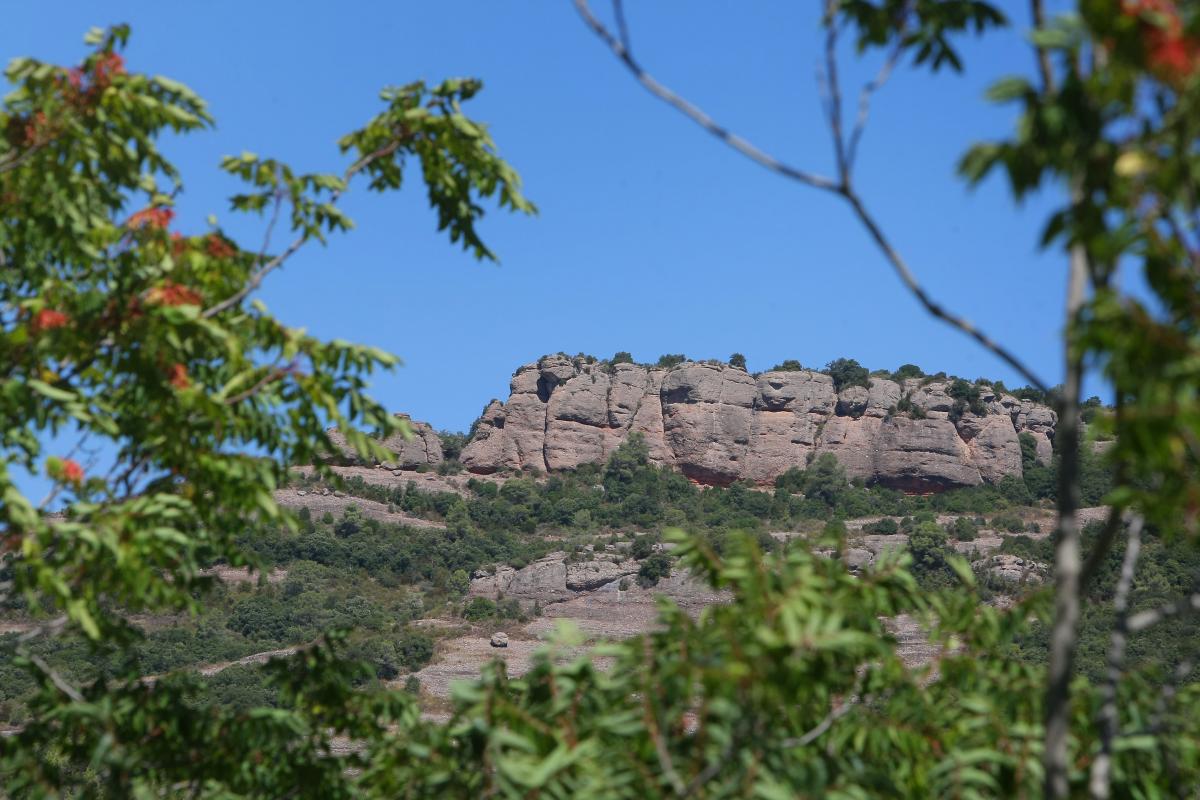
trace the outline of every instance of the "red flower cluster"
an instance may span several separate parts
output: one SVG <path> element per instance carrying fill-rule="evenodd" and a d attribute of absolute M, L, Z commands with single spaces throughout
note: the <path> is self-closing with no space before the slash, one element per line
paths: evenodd
<path fill-rule="evenodd" d="M 167 228 L 174 217 L 174 210 L 164 207 L 150 207 L 134 213 L 126 222 L 127 228 L 136 229 L 147 227 L 161 229 Z"/>
<path fill-rule="evenodd" d="M 66 482 L 72 483 L 78 485 L 84 480 L 84 470 L 78 462 L 72 459 L 63 459 L 61 475 Z"/>
<path fill-rule="evenodd" d="M 162 285 L 150 289 L 146 296 L 147 302 L 168 306 L 194 305 L 198 306 L 203 305 L 203 299 L 199 292 L 189 287 L 166 280 Z"/>
<path fill-rule="evenodd" d="M 50 330 L 63 327 L 69 324 L 70 318 L 66 313 L 51 309 L 40 309 L 33 317 L 30 323 L 30 330 L 34 333 L 41 333 Z"/>
<path fill-rule="evenodd" d="M 209 255 L 215 258 L 228 258 L 236 255 L 237 249 L 232 245 L 222 236 L 218 234 L 211 234 L 206 241 L 206 250 Z"/>
<path fill-rule="evenodd" d="M 1123 0 L 1122 9 L 1124 15 L 1138 17 L 1143 46 L 1146 52 L 1147 67 L 1151 74 L 1168 84 L 1179 84 L 1184 82 L 1200 68 L 1200 40 L 1186 35 L 1183 22 L 1175 3 L 1170 0 Z"/>
<path fill-rule="evenodd" d="M 191 382 L 186 367 L 180 363 L 173 363 L 168 372 L 168 380 L 173 387 L 178 390 L 185 390 L 191 386 Z"/>

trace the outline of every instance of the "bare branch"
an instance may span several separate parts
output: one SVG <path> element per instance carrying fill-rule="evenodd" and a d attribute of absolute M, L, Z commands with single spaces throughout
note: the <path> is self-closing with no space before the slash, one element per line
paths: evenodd
<path fill-rule="evenodd" d="M 13 170 L 19 167 L 30 159 L 40 150 L 44 148 L 47 143 L 43 142 L 44 143 L 36 144 L 23 152 L 0 161 L 0 174 Z"/>
<path fill-rule="evenodd" d="M 889 55 L 874 78 L 864 86 L 860 94 L 857 117 L 846 148 L 847 170 L 852 172 L 856 158 L 859 144 L 864 133 L 869 116 L 871 96 L 880 90 L 890 77 L 903 52 L 903 42 L 898 42 Z"/>
<path fill-rule="evenodd" d="M 965 319 L 949 311 L 931 299 L 897 251 L 889 242 L 879 225 L 866 209 L 862 199 L 845 182 L 808 172 L 782 162 L 720 125 L 704 111 L 666 87 L 645 71 L 629 50 L 592 12 L 586 0 L 574 0 L 574 4 L 583 21 L 608 47 L 640 84 L 655 96 L 678 110 L 706 131 L 756 163 L 778 174 L 809 186 L 831 192 L 847 200 L 861 224 L 865 227 L 905 286 L 917 299 L 927 312 L 969 336 L 1010 366 L 1033 386 L 1046 391 L 1048 385 L 1012 353 L 997 343 Z"/>
<path fill-rule="evenodd" d="M 1147 733 L 1157 736 L 1165 730 L 1167 714 L 1171 704 L 1179 690 L 1180 685 L 1194 669 L 1195 663 L 1189 659 L 1184 659 L 1176 667 L 1172 674 L 1171 679 L 1166 682 L 1161 689 L 1154 713 L 1151 717 L 1147 726 Z"/>
<path fill-rule="evenodd" d="M 932 299 L 919 283 L 905 261 L 888 240 L 875 220 L 866 209 L 856 192 L 847 190 L 844 195 L 861 222 L 881 250 L 903 283 L 929 314 L 947 323 L 973 339 L 1017 371 L 1031 385 L 1044 391 L 1048 390 L 1048 385 L 1036 374 L 1010 351 L 995 341 L 969 321 L 951 312 Z"/>
<path fill-rule="evenodd" d="M 30 662 L 50 680 L 54 686 L 70 698 L 73 702 L 80 703 L 85 702 L 81 693 L 64 679 L 60 674 L 48 665 L 40 656 L 27 654 Z"/>
<path fill-rule="evenodd" d="M 1175 602 L 1152 610 L 1140 612 L 1131 616 L 1129 620 L 1129 632 L 1140 632 L 1169 618 L 1191 612 L 1200 612 L 1200 591 L 1179 599 Z"/>
<path fill-rule="evenodd" d="M 1052 67 L 1048 51 L 1043 47 L 1035 46 L 1039 72 L 1042 78 L 1044 94 L 1052 94 L 1055 90 Z M 1043 0 L 1031 0 L 1031 11 L 1034 29 L 1035 31 L 1043 29 L 1045 25 L 1045 16 Z"/>
<path fill-rule="evenodd" d="M 1117 535 L 1121 529 L 1123 519 L 1121 510 L 1116 507 L 1111 507 L 1105 525 L 1095 542 L 1092 550 L 1082 568 L 1080 580 L 1080 592 L 1085 591 L 1088 584 L 1098 573 L 1100 567 Z"/>
<path fill-rule="evenodd" d="M 801 736 L 783 740 L 780 745 L 784 747 L 802 747 L 810 744 L 830 729 L 835 722 L 850 712 L 859 702 L 857 697 L 851 696 L 839 705 L 835 705 L 830 711 L 818 724 Z"/>
<path fill-rule="evenodd" d="M 613 0 L 612 4 L 621 43 L 626 51 L 631 51 L 631 43 L 628 26 L 625 15 L 623 0 Z"/>
<path fill-rule="evenodd" d="M 834 144 L 835 160 L 840 181 L 843 187 L 848 187 L 850 183 L 850 176 L 842 124 L 842 100 L 837 61 L 837 35 L 836 12 L 837 0 L 826 0 L 824 25 L 826 29 L 824 52 L 824 82 L 827 93 L 826 102 L 826 111 Z"/>
<path fill-rule="evenodd" d="M 17 642 L 22 645 L 44 636 L 49 637 L 57 636 L 66 626 L 68 622 L 68 618 L 64 615 L 60 615 L 52 620 L 37 626 L 23 633 L 18 637 Z"/>
<path fill-rule="evenodd" d="M 1102 702 L 1098 717 L 1101 745 L 1100 751 L 1091 767 L 1089 788 L 1091 796 L 1097 800 L 1108 800 L 1111 795 L 1111 775 L 1113 747 L 1118 733 L 1119 719 L 1117 703 L 1117 687 L 1123 671 L 1126 646 L 1128 639 L 1128 613 L 1129 599 L 1141 547 L 1143 519 L 1136 515 L 1130 522 L 1126 549 L 1113 601 L 1115 619 L 1108 652 L 1106 678 L 1101 690 Z"/>
<path fill-rule="evenodd" d="M 704 111 L 659 82 L 642 68 L 625 45 L 615 36 L 594 16 L 586 0 L 574 0 L 575 7 L 587 26 L 600 38 L 643 86 L 654 95 L 676 109 L 734 149 L 767 169 L 814 187 L 832 191 L 837 189 L 837 182 L 829 178 L 808 172 L 780 161 L 719 124 Z"/>
<path fill-rule="evenodd" d="M 1055 551 L 1055 599 L 1053 625 L 1051 632 L 1045 712 L 1045 741 L 1043 755 L 1045 797 L 1055 800 L 1065 800 L 1069 793 L 1068 743 L 1070 724 L 1070 688 L 1081 610 L 1080 586 L 1082 568 L 1078 508 L 1080 504 L 1079 463 L 1080 417 L 1079 403 L 1083 373 L 1083 358 L 1077 340 L 1079 316 L 1084 305 L 1090 257 L 1081 243 L 1071 246 L 1065 317 L 1067 321 L 1065 378 L 1060 401 L 1056 440 L 1060 454 L 1058 482 L 1058 541 Z M 1082 187 L 1072 186 L 1072 202 L 1080 202 Z"/>

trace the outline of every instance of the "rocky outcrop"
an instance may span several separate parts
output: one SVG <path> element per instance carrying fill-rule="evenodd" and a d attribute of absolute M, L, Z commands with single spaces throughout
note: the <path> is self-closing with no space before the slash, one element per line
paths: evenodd
<path fill-rule="evenodd" d="M 566 601 L 579 593 L 593 591 L 638 573 L 640 563 L 615 553 L 599 552 L 592 555 L 591 560 L 568 562 L 564 552 L 554 552 L 518 570 L 508 566 L 497 567 L 494 572 L 479 569 L 471 578 L 470 595 L 491 598 L 510 598 L 529 602 L 550 603 Z"/>
<path fill-rule="evenodd" d="M 396 417 L 406 420 L 413 436 L 407 439 L 399 433 L 393 434 L 379 443 L 394 453 L 395 457 L 391 460 L 368 464 L 364 460 L 348 442 L 342 431 L 332 428 L 326 431 L 337 450 L 330 458 L 343 466 L 380 466 L 386 469 L 414 470 L 423 465 L 435 465 L 442 462 L 443 456 L 440 438 L 429 424 L 411 419 L 406 414 L 396 413 Z"/>
<path fill-rule="evenodd" d="M 768 372 L 756 375 L 716 362 L 687 362 L 668 369 L 630 364 L 611 365 L 558 354 L 518 368 L 511 382 L 509 400 L 489 403 L 460 459 L 473 472 L 567 469 L 606 459 L 632 432 L 642 433 L 653 462 L 674 467 L 698 483 L 721 485 L 744 479 L 765 486 L 791 467 L 804 467 L 821 452 L 834 454 L 850 477 L 918 493 L 988 483 L 1021 473 L 1020 432 L 1032 434 L 1040 457 L 1048 461 L 1057 418 L 1051 409 L 979 386 L 979 398 L 969 406 L 951 395 L 951 384 L 944 380 L 871 378 L 868 386 L 850 386 L 836 392 L 831 376 L 808 370 Z"/>

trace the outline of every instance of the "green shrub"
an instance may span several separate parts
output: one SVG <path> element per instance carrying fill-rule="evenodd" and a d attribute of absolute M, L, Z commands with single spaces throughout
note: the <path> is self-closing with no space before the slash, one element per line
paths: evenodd
<path fill-rule="evenodd" d="M 1026 530 L 1026 524 L 1019 516 L 1009 513 L 994 516 L 991 521 L 991 525 L 994 529 L 1011 533 L 1019 533 Z"/>
<path fill-rule="evenodd" d="M 876 522 L 867 524 L 863 527 L 864 532 L 869 533 L 883 535 L 894 535 L 899 533 L 900 528 L 898 523 L 892 518 L 886 517 Z"/>
<path fill-rule="evenodd" d="M 947 526 L 947 532 L 950 537 L 958 541 L 965 542 L 974 541 L 977 537 L 978 529 L 975 523 L 970 519 L 966 517 L 959 517 Z"/>
<path fill-rule="evenodd" d="M 853 386 L 869 387 L 869 371 L 854 359 L 838 358 L 828 363 L 824 370 L 833 380 L 835 391 L 839 392 L 848 387 Z"/>
<path fill-rule="evenodd" d="M 641 563 L 638 574 L 639 583 L 646 587 L 656 585 L 661 578 L 669 576 L 671 572 L 671 559 L 665 554 L 660 552 L 653 554 Z"/>
<path fill-rule="evenodd" d="M 497 607 L 495 602 L 486 598 L 480 597 L 475 597 L 467 604 L 462 613 L 463 618 L 472 622 L 476 622 L 496 617 L 497 615 Z"/>
<path fill-rule="evenodd" d="M 904 364 L 891 374 L 891 380 L 898 382 L 902 382 L 907 379 L 912 378 L 922 378 L 926 375 L 921 368 L 914 364 Z"/>
<path fill-rule="evenodd" d="M 417 671 L 431 661 L 435 650 L 433 639 L 427 634 L 414 628 L 404 627 L 394 643 L 394 648 L 399 664 L 409 671 Z"/>
<path fill-rule="evenodd" d="M 653 552 L 653 542 L 650 536 L 637 536 L 633 541 L 630 548 L 630 554 L 634 559 L 641 560 L 648 558 Z"/>
<path fill-rule="evenodd" d="M 661 368 L 671 368 L 687 361 L 687 357 L 683 354 L 665 354 L 660 356 L 657 362 L 657 366 Z"/>

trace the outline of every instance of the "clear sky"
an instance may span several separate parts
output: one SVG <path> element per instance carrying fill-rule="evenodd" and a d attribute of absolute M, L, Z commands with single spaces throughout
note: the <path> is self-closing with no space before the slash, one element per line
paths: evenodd
<path fill-rule="evenodd" d="M 489 123 L 503 155 L 517 167 L 541 213 L 534 219 L 490 212 L 481 229 L 502 264 L 478 264 L 439 235 L 417 180 L 400 197 L 352 193 L 345 205 L 359 228 L 305 252 L 270 279 L 261 296 L 285 321 L 322 335 L 376 345 L 404 357 L 405 367 L 376 381 L 376 397 L 437 427 L 465 430 L 491 397 L 504 397 L 512 370 L 550 351 L 606 356 L 623 349 L 648 362 L 667 352 L 712 359 L 742 351 L 752 372 L 792 357 L 811 367 L 845 355 L 877 369 L 914 361 L 926 369 L 1024 383 L 1002 363 L 922 312 L 836 199 L 780 178 L 748 162 L 645 93 L 581 23 L 568 0 L 390 2 L 54 2 L 6 0 L 0 30 L 0 59 L 24 54 L 64 63 L 79 60 L 87 27 L 131 22 L 129 68 L 167 75 L 190 85 L 209 101 L 217 129 L 166 142 L 187 180 L 177 227 L 199 232 L 210 213 L 257 246 L 263 223 L 232 216 L 225 199 L 237 186 L 215 169 L 220 156 L 246 150 L 281 158 L 303 171 L 341 171 L 335 140 L 375 113 L 381 86 L 449 76 L 479 76 L 486 86 L 468 112 Z M 994 78 L 1032 67 L 1022 36 L 1025 5 L 1010 3 L 1015 28 L 968 45 L 968 71 L 934 78 L 904 67 L 876 100 L 860 160 L 859 183 L 866 200 L 932 293 L 1010 346 L 1052 384 L 1061 380 L 1059 335 L 1065 276 L 1062 254 L 1037 251 L 1038 230 L 1054 197 L 1036 198 L 1017 209 L 998 180 L 971 191 L 955 176 L 955 162 L 970 142 L 1008 134 L 1013 111 L 988 106 L 982 92 Z M 833 158 L 814 79 L 820 44 L 815 3 L 656 0 L 627 4 L 634 45 L 646 67 L 725 123 L 784 160 L 829 172 Z M 861 81 L 869 64 L 845 77 Z"/>

